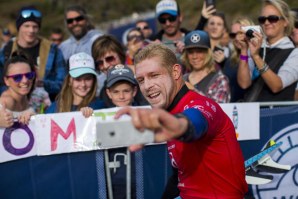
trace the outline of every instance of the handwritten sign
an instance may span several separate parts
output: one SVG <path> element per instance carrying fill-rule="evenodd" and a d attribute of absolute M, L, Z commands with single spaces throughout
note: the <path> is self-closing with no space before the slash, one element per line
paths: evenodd
<path fill-rule="evenodd" d="M 77 152 L 81 151 L 98 150 L 98 141 L 96 137 L 96 121 L 113 121 L 113 116 L 119 108 L 113 108 L 109 109 L 95 110 L 94 116 L 87 118 L 84 117 L 81 112 L 75 112 L 51 114 L 44 114 L 33 116 L 30 121 L 29 125 L 24 125 L 17 122 L 10 128 L 0 128 L 0 136 L 1 140 L 0 147 L 0 163 L 4 162 L 28 157 L 38 155 L 51 155 L 55 154 Z M 238 140 L 244 140 L 259 139 L 259 103 L 242 103 L 240 104 L 223 104 L 221 105 L 224 110 L 231 119 L 236 129 L 238 136 Z"/>

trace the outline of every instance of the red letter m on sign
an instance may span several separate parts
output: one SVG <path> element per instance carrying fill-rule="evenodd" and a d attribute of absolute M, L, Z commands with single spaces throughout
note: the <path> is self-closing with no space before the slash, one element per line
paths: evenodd
<path fill-rule="evenodd" d="M 76 140 L 76 128 L 74 119 L 73 117 L 69 124 L 67 128 L 66 133 L 62 130 L 58 124 L 53 120 L 51 120 L 51 151 L 52 151 L 56 150 L 57 146 L 57 142 L 58 134 L 62 135 L 62 136 L 65 140 L 69 137 L 71 133 L 73 133 L 74 141 L 75 144 Z"/>

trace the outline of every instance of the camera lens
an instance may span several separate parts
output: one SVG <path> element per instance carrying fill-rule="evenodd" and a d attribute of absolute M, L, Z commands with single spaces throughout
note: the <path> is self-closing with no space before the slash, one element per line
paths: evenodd
<path fill-rule="evenodd" d="M 255 32 L 251 29 L 250 29 L 246 31 L 246 36 L 250 39 L 254 37 L 253 32 Z"/>

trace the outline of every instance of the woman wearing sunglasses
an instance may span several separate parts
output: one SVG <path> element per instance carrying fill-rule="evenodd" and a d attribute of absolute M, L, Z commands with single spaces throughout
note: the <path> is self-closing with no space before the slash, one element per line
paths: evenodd
<path fill-rule="evenodd" d="M 33 90 L 36 76 L 34 69 L 34 65 L 24 56 L 17 53 L 13 53 L 11 58 L 7 60 L 4 66 L 3 71 L 4 82 L 8 89 L 1 94 L 0 101 L 0 111 L 2 116 L 4 116 L 0 118 L 0 127 L 11 127 L 16 119 L 21 123 L 28 124 L 30 119 L 31 115 L 35 114 L 34 110 L 29 106 L 30 96 Z"/>
<path fill-rule="evenodd" d="M 237 80 L 237 75 L 238 67 L 240 60 L 243 57 L 240 57 L 241 51 L 241 44 L 246 44 L 247 43 L 238 43 L 236 38 L 244 38 L 246 37 L 244 33 L 242 31 L 242 27 L 247 26 L 253 26 L 255 25 L 252 20 L 246 17 L 239 17 L 232 21 L 231 28 L 229 35 L 231 42 L 231 47 L 229 63 L 229 67 L 224 67 L 224 73 L 228 76 L 230 85 L 231 93 L 231 102 L 233 102 L 242 101 L 244 96 L 245 90 L 240 87 Z M 252 62 L 254 61 L 250 58 L 249 57 L 248 62 Z"/>
<path fill-rule="evenodd" d="M 258 20 L 263 30 L 264 34 L 254 31 L 251 39 L 248 38 L 238 39 L 238 41 L 241 45 L 241 53 L 237 79 L 241 88 L 248 89 L 244 99 L 246 101 L 290 101 L 294 100 L 294 93 L 298 78 L 298 51 L 289 37 L 292 31 L 294 24 L 294 17 L 290 11 L 289 7 L 283 0 L 265 0 Z M 247 51 L 249 50 L 255 66 L 254 70 L 258 71 L 258 75 L 255 80 L 252 77 L 253 71 L 250 70 Z"/>
<path fill-rule="evenodd" d="M 121 43 L 113 36 L 109 35 L 104 35 L 97 38 L 94 42 L 92 46 L 92 57 L 94 57 L 96 70 L 100 73 L 97 78 L 100 88 L 97 93 L 100 99 L 102 99 L 107 107 L 113 107 L 114 105 L 107 95 L 106 90 L 106 79 L 107 71 L 116 65 L 121 64 L 125 64 L 126 57 L 125 54 L 125 50 Z M 134 99 L 134 103 L 137 105 L 147 105 L 148 103 L 144 98 L 140 91 L 138 86 L 137 94 Z M 133 67 L 130 68 L 133 70 Z"/>

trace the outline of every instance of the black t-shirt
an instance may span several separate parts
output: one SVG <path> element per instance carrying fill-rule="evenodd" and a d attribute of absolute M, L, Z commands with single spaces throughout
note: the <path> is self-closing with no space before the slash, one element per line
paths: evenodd
<path fill-rule="evenodd" d="M 39 56 L 40 42 L 38 42 L 38 44 L 32 47 L 28 48 L 24 48 L 18 45 L 18 49 L 25 54 L 28 58 L 32 60 L 34 64 L 38 66 L 39 64 Z"/>

